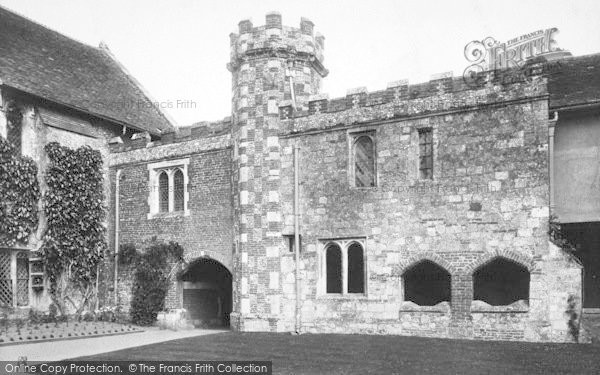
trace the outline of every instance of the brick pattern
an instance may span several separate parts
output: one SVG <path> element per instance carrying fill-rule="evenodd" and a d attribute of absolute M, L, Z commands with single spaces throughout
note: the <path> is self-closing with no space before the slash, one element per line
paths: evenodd
<path fill-rule="evenodd" d="M 296 99 L 292 107 L 301 108 L 307 104 L 308 96 L 319 91 L 321 75 L 325 74 L 321 64 L 321 45 L 315 44 L 312 35 L 312 23 L 306 19 L 302 21 L 301 29 L 282 27 L 280 15 L 268 14 L 266 27 L 255 28 L 249 23 L 240 24 L 240 35 L 231 35 L 232 59 L 228 67 L 233 75 L 233 89 L 232 138 L 234 145 L 233 178 L 236 254 L 234 259 L 232 327 L 242 330 L 282 330 L 278 325 L 282 308 L 287 303 L 281 300 L 279 285 L 281 267 L 279 254 L 287 248 L 282 235 L 281 203 L 279 199 L 280 184 L 281 154 L 279 136 L 279 102 Z"/>

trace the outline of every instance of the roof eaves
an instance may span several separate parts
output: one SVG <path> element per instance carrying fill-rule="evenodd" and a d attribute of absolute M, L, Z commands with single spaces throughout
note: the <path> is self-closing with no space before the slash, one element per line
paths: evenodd
<path fill-rule="evenodd" d="M 151 103 L 155 103 L 157 102 L 152 96 L 146 88 L 136 79 L 116 57 L 110 50 L 105 42 L 101 42 L 98 48 L 101 51 L 118 66 L 125 75 L 140 91 L 146 98 Z M 163 117 L 172 128 L 176 129 L 176 123 L 171 116 L 154 105 L 152 107 L 158 115 Z M 172 129 L 159 129 L 161 133 L 168 132 Z"/>

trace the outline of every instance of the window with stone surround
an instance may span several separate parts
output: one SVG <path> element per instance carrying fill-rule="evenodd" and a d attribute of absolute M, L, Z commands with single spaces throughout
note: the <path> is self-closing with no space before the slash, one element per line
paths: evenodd
<path fill-rule="evenodd" d="M 150 209 L 148 214 L 148 218 L 153 218 L 158 216 L 173 215 L 189 215 L 188 200 L 189 202 L 188 181 L 189 183 L 188 172 L 189 158 L 183 159 L 165 161 L 148 165 L 149 175 L 149 195 L 148 202 Z"/>
<path fill-rule="evenodd" d="M 419 175 L 420 179 L 433 179 L 433 130 L 430 128 L 423 128 L 418 130 L 419 144 Z"/>
<path fill-rule="evenodd" d="M 321 282 L 321 290 L 327 294 L 339 294 L 343 295 L 354 294 L 365 294 L 365 263 L 364 240 L 335 240 L 326 242 L 324 248 Z"/>
<path fill-rule="evenodd" d="M 423 260 L 413 265 L 403 273 L 404 300 L 412 302 L 420 306 L 434 306 L 442 302 L 450 302 L 451 298 L 451 275 L 444 268 L 429 260 Z"/>
<path fill-rule="evenodd" d="M 352 133 L 350 134 L 352 143 L 351 164 L 352 167 L 351 174 L 353 181 L 353 186 L 360 188 L 374 187 L 377 185 L 376 176 L 375 131 L 369 131 L 368 132 Z"/>
<path fill-rule="evenodd" d="M 493 306 L 503 306 L 511 304 L 520 300 L 528 302 L 529 298 L 529 292 L 530 274 L 527 268 L 515 262 L 505 258 L 498 257 L 478 268 L 473 274 L 473 301 L 479 300 Z"/>

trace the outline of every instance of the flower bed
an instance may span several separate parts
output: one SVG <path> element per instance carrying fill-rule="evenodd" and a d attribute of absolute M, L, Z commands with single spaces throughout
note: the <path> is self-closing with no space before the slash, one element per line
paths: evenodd
<path fill-rule="evenodd" d="M 84 321 L 80 322 L 67 322 L 45 323 L 35 324 L 31 323 L 13 324 L 3 328 L 0 332 L 0 345 L 14 344 L 19 343 L 27 343 L 52 340 L 60 340 L 80 338 L 109 335 L 142 332 L 140 328 L 135 326 L 113 322 L 93 321 L 88 322 Z"/>

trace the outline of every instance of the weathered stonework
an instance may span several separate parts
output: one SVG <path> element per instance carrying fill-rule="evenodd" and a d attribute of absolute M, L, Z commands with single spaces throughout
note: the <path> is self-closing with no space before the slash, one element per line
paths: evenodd
<path fill-rule="evenodd" d="M 303 18 L 299 29 L 282 26 L 280 14 L 269 13 L 265 26 L 254 27 L 250 21 L 240 21 L 238 34 L 231 34 L 232 114 L 227 123 L 163 136 L 159 142 L 143 138 L 112 143 L 109 159 L 113 187 L 116 170 L 122 170 L 120 213 L 121 243 L 146 241 L 152 237 L 179 242 L 185 249 L 185 260 L 215 259 L 232 273 L 232 329 L 243 331 L 283 331 L 394 334 L 460 338 L 541 341 L 573 341 L 569 325 L 569 298 L 573 299 L 578 310 L 581 299 L 581 267 L 571 256 L 548 241 L 549 197 L 548 90 L 545 76 L 536 76 L 525 82 L 496 83 L 473 89 L 448 74 L 435 75 L 430 82 L 410 86 L 406 80 L 392 82 L 385 90 L 369 93 L 363 88 L 351 89 L 344 98 L 330 99 L 319 92 L 321 79 L 328 73 L 323 64 L 323 36 L 313 36 L 313 23 Z M 182 158 L 189 159 L 189 216 L 170 215 L 148 218 L 148 164 Z M 500 258 L 516 263 L 530 276 L 528 299 L 498 307 L 474 299 L 474 272 Z M 325 247 L 331 243 L 360 243 L 364 250 L 364 293 L 326 293 Z M 426 259 L 451 274 L 450 300 L 431 306 L 419 306 L 405 298 L 405 272 Z M 353 186 L 352 138 L 366 132 L 374 140 L 376 181 L 373 187 L 359 188 Z M 288 240 L 294 233 L 294 147 L 299 147 L 301 260 L 297 266 Z M 433 178 L 425 180 L 419 176 L 419 130 L 432 129 Z M 167 301 L 168 308 L 181 308 L 181 283 L 174 282 Z M 300 276 L 300 327 L 296 327 L 296 266 Z"/>

